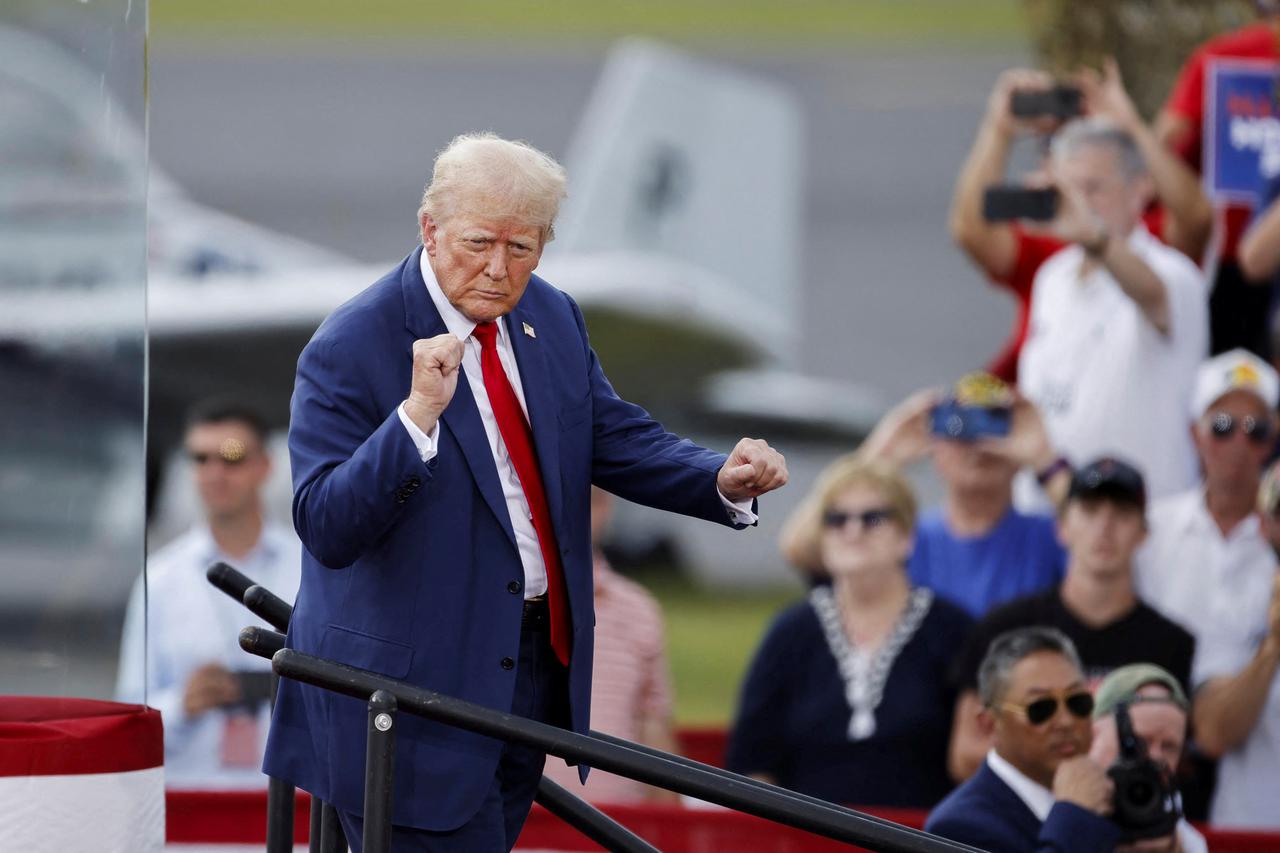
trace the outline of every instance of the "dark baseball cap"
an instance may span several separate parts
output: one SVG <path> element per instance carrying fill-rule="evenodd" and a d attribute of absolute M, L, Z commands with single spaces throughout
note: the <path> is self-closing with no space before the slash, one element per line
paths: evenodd
<path fill-rule="evenodd" d="M 1146 494 L 1143 477 L 1136 468 L 1118 459 L 1111 457 L 1102 457 L 1077 470 L 1073 475 L 1068 494 L 1068 499 L 1106 499 L 1145 508 Z"/>

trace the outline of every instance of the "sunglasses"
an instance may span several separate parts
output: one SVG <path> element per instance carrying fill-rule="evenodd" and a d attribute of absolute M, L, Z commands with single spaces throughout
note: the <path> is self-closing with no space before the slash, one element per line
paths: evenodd
<path fill-rule="evenodd" d="M 1225 440 L 1231 436 L 1238 427 L 1251 442 L 1260 445 L 1268 443 L 1272 438 L 1272 429 L 1269 422 L 1247 415 L 1238 419 L 1226 412 L 1217 412 L 1212 415 L 1210 422 L 1210 428 L 1212 433 L 1216 438 Z"/>
<path fill-rule="evenodd" d="M 831 529 L 843 529 L 852 520 L 857 520 L 861 529 L 873 530 L 882 526 L 896 517 L 895 511 L 888 508 L 875 508 L 855 513 L 836 510 L 829 510 L 824 512 L 822 521 L 824 527 Z"/>
<path fill-rule="evenodd" d="M 1062 697 L 1046 696 L 1022 705 L 1011 703 L 1001 703 L 1000 708 L 1007 710 L 1015 710 L 1023 714 L 1031 725 L 1040 725 L 1052 719 L 1057 712 L 1060 701 L 1064 704 L 1069 713 L 1078 719 L 1085 719 L 1091 716 L 1094 706 L 1094 699 L 1090 693 L 1084 690 Z"/>

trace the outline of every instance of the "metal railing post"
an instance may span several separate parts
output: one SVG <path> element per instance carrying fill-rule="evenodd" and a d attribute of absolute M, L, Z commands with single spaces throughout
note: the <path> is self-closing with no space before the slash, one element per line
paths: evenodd
<path fill-rule="evenodd" d="M 322 828 L 323 802 L 316 797 L 312 796 L 309 808 L 309 842 L 308 849 L 309 853 L 320 853 L 321 848 Z"/>
<path fill-rule="evenodd" d="M 363 821 L 363 853 L 391 853 L 392 814 L 394 787 L 394 759 L 396 735 L 396 701 L 393 695 L 383 690 L 377 690 L 370 697 L 368 703 L 368 723 Z"/>
<path fill-rule="evenodd" d="M 295 798 L 295 787 L 287 781 L 268 776 L 267 803 L 267 853 L 292 853 L 293 849 Z"/>
<path fill-rule="evenodd" d="M 338 817 L 336 809 L 329 803 L 323 803 L 321 808 L 320 831 L 320 853 L 347 853 L 348 849 L 347 842 Z"/>

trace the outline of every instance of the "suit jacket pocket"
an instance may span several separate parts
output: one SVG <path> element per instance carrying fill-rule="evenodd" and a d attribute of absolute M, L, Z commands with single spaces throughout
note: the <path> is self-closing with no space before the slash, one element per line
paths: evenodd
<path fill-rule="evenodd" d="M 404 678 L 408 673 L 412 664 L 413 648 L 406 644 L 368 634 L 353 629 L 331 624 L 326 629 L 320 645 L 320 655 L 331 660 L 368 670 L 393 678 Z"/>

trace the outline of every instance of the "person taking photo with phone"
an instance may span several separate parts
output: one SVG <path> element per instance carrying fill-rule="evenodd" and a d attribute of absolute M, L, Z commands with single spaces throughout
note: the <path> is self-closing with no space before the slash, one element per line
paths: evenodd
<path fill-rule="evenodd" d="M 989 219 L 983 215 L 984 194 L 990 187 L 1004 183 L 1014 146 L 1019 138 L 1033 138 L 1047 149 L 1048 137 L 1066 122 L 1082 114 L 1110 120 L 1131 135 L 1149 170 L 1156 205 L 1146 209 L 1144 220 L 1151 233 L 1198 263 L 1206 248 L 1213 222 L 1213 210 L 1194 171 L 1158 141 L 1154 131 L 1144 122 L 1125 89 L 1115 60 L 1107 59 L 1100 71 L 1082 70 L 1068 83 L 1059 82 L 1045 72 L 1020 67 L 1004 71 L 991 91 L 975 141 L 956 181 L 949 217 L 949 228 L 953 241 L 993 283 L 1008 290 L 1018 305 L 1010 337 L 989 363 L 988 370 L 1009 382 L 1016 381 L 1018 357 L 1027 332 L 1033 281 L 1042 263 L 1070 244 L 1047 228 L 1044 222 L 1015 218 Z"/>
<path fill-rule="evenodd" d="M 1158 498 L 1192 486 L 1196 478 L 1195 456 L 1186 422 L 1192 376 L 1207 350 L 1207 294 L 1203 274 L 1185 255 L 1158 241 L 1140 222 L 1151 192 L 1151 177 L 1133 136 L 1108 119 L 1085 118 L 1068 123 L 1053 137 L 1048 177 L 1060 200 L 1049 229 L 1072 245 L 1049 258 L 1034 275 L 1029 332 L 1019 357 L 1019 390 L 1038 407 L 1053 445 L 1075 464 L 1107 454 L 1125 458 L 1143 474 L 1150 496 Z M 1049 505 L 1046 497 L 1029 476 L 1015 484 L 1015 501 L 1021 509 Z"/>
<path fill-rule="evenodd" d="M 910 396 L 887 412 L 858 450 L 858 456 L 903 468 L 927 457 L 944 485 L 943 502 L 922 512 L 915 528 L 915 540 L 908 564 L 910 579 L 964 608 L 973 618 L 980 618 L 996 605 L 1058 585 L 1065 573 L 1066 557 L 1050 514 L 1024 514 L 1012 506 L 1014 476 L 1022 469 L 1032 470 L 1049 491 L 1064 497 L 1071 469 L 1051 446 L 1036 407 L 990 373 L 975 373 L 961 378 L 950 390 L 926 389 Z"/>

